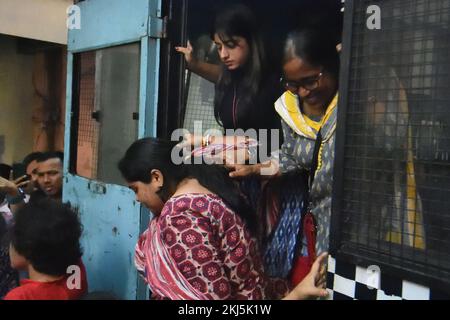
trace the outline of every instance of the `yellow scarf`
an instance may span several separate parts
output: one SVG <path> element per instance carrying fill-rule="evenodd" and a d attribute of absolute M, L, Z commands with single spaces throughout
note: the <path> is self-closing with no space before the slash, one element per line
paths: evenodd
<path fill-rule="evenodd" d="M 275 103 L 275 109 L 282 119 L 299 135 L 312 139 L 316 139 L 316 133 L 328 120 L 334 110 L 337 106 L 338 100 L 338 93 L 335 96 L 327 108 L 325 115 L 320 122 L 316 122 L 310 119 L 301 112 L 300 109 L 297 96 L 289 91 L 286 91 Z"/>

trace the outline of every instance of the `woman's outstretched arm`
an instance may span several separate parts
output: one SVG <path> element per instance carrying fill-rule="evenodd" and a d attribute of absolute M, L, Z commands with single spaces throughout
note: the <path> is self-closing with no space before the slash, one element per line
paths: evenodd
<path fill-rule="evenodd" d="M 222 70 L 221 66 L 219 65 L 209 63 L 196 59 L 193 54 L 193 48 L 189 41 L 188 42 L 187 47 L 178 46 L 174 48 L 178 52 L 183 54 L 185 58 L 187 64 L 187 68 L 191 71 L 205 79 L 214 83 L 217 83 L 221 74 Z"/>

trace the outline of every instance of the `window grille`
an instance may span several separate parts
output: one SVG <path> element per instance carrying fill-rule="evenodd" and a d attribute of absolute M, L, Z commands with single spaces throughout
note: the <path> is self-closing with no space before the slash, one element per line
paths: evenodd
<path fill-rule="evenodd" d="M 71 172 L 86 178 L 114 184 L 125 184 L 117 168 L 117 164 L 127 147 L 137 139 L 138 129 L 140 53 L 140 43 L 132 43 L 124 45 L 106 48 L 92 51 L 77 53 L 74 58 L 77 62 L 75 66 L 74 94 L 73 115 L 74 129 L 71 133 L 73 139 L 76 143 L 75 156 L 71 160 Z"/>
<path fill-rule="evenodd" d="M 91 51 L 80 55 L 80 80 L 79 103 L 78 131 L 78 136 L 77 147 L 79 152 L 77 152 L 77 168 L 76 173 L 84 177 L 93 178 L 97 176 L 98 133 L 99 129 L 99 124 L 92 119 L 92 114 L 95 110 L 95 52 Z M 86 156 L 88 153 L 89 157 Z"/>
<path fill-rule="evenodd" d="M 340 87 L 341 95 L 338 122 L 331 239 L 331 253 L 361 265 L 377 265 L 402 277 L 432 285 L 442 286 L 443 281 L 450 289 L 450 32 L 450 0 L 419 0 L 373 1 L 346 1 L 343 61 Z M 367 26 L 367 8 L 372 5 L 378 5 L 381 15 L 381 30 L 370 30 Z"/>

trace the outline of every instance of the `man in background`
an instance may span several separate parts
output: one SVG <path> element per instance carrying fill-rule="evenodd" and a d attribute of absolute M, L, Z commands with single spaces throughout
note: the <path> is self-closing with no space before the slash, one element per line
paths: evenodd
<path fill-rule="evenodd" d="M 46 196 L 57 200 L 61 200 L 62 196 L 63 168 L 63 152 L 46 152 L 37 158 L 37 170 L 36 168 L 37 183 L 39 188 Z"/>
<path fill-rule="evenodd" d="M 23 159 L 22 163 L 25 169 L 25 172 L 30 182 L 24 189 L 24 190 L 26 194 L 30 194 L 35 191 L 36 191 L 38 187 L 37 182 L 37 172 L 38 162 L 37 160 L 43 156 L 43 152 L 34 152 L 29 154 Z"/>

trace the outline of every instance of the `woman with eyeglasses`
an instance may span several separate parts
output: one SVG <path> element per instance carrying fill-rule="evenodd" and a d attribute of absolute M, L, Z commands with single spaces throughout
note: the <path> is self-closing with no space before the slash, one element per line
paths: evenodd
<path fill-rule="evenodd" d="M 316 30 L 293 31 L 289 34 L 285 44 L 283 67 L 284 74 L 281 80 L 286 91 L 275 103 L 275 109 L 281 118 L 284 136 L 284 142 L 281 149 L 279 159 L 273 159 L 267 163 L 254 165 L 230 165 L 230 176 L 235 178 L 253 175 L 259 175 L 271 178 L 278 176 L 282 177 L 297 170 L 310 171 L 312 166 L 314 149 L 320 130 L 321 142 L 317 147 L 318 151 L 317 167 L 309 195 L 310 207 L 317 229 L 315 247 L 317 253 L 327 251 L 331 210 L 332 183 L 336 121 L 337 117 L 338 85 L 338 78 L 340 61 L 335 41 L 322 31 Z M 282 263 L 274 269 L 274 273 L 283 270 L 288 271 L 294 264 L 292 258 L 302 246 L 293 247 L 288 245 L 289 239 L 279 239 L 272 246 L 269 242 L 265 255 L 265 265 L 276 265 L 280 261 L 278 252 L 288 251 Z M 300 228 L 300 222 L 295 219 L 299 211 L 289 207 L 290 219 L 278 217 L 278 232 L 272 235 L 272 239 L 276 239 L 277 234 L 283 236 L 288 227 L 293 228 L 292 221 L 296 221 L 296 229 Z M 295 208 L 300 207 L 301 198 L 296 198 L 293 194 L 292 201 L 296 202 Z M 283 188 L 281 193 L 285 196 L 293 192 L 291 188 Z M 301 184 L 300 177 L 296 183 L 292 182 L 293 186 Z M 303 253 L 305 253 L 305 239 L 303 239 Z M 280 229 L 286 229 L 280 233 Z"/>
<path fill-rule="evenodd" d="M 249 129 L 265 129 L 269 130 L 274 129 L 281 130 L 280 122 L 272 105 L 283 91 L 278 80 L 277 72 L 273 71 L 275 64 L 270 64 L 267 60 L 264 46 L 256 19 L 250 9 L 243 5 L 233 5 L 220 12 L 216 18 L 211 38 L 215 43 L 222 65 L 217 65 L 196 59 L 192 47 L 189 42 L 187 47 L 176 47 L 175 49 L 184 55 L 189 70 L 214 83 L 215 87 L 214 114 L 217 121 L 224 129 L 241 129 L 245 132 Z M 205 136 L 205 137 L 189 135 L 184 142 L 188 145 L 201 145 L 206 146 L 212 143 L 221 144 L 225 141 L 233 143 L 237 140 L 233 136 L 228 139 L 221 136 Z M 259 141 L 264 144 L 268 141 Z"/>

